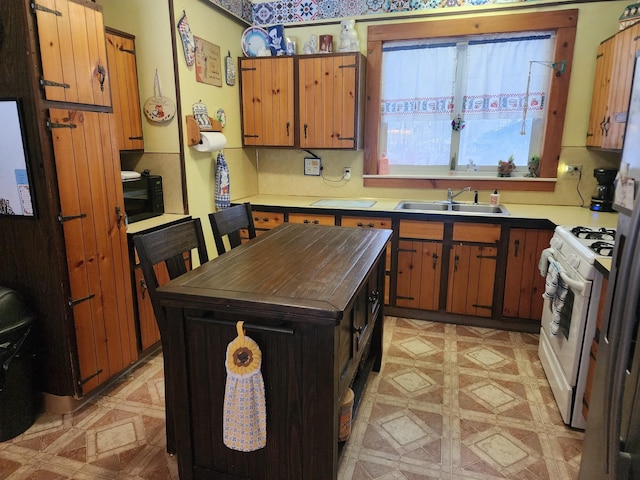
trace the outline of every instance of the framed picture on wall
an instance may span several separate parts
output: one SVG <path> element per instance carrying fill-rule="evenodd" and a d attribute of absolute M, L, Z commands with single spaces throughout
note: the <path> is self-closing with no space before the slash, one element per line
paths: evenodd
<path fill-rule="evenodd" d="M 0 215 L 13 215 L 31 217 L 35 217 L 34 205 L 29 178 L 26 143 L 26 138 L 24 130 L 22 109 L 19 98 L 0 98 L 0 150 L 2 154 L 0 158 Z"/>

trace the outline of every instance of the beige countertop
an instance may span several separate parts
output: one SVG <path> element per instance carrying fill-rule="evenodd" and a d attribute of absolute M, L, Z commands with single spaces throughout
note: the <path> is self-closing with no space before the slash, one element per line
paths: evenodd
<path fill-rule="evenodd" d="M 175 221 L 191 217 L 190 215 L 170 214 L 162 214 L 162 215 L 132 223 L 127 225 L 127 234 L 130 235 L 134 234 L 160 226 L 169 224 Z"/>
<path fill-rule="evenodd" d="M 370 212 L 399 212 L 395 208 L 401 200 L 410 200 L 406 198 L 337 198 L 277 195 L 255 195 L 233 200 L 234 203 L 249 202 L 253 205 L 280 207 L 309 208 L 325 208 L 335 210 L 360 210 Z M 518 204 L 504 204 L 511 215 L 506 216 L 500 215 L 500 218 L 523 219 L 547 219 L 556 225 L 601 227 L 616 228 L 618 213 L 598 212 L 592 211 L 585 207 Z M 433 214 L 446 215 L 469 215 L 476 216 L 485 214 L 469 214 L 428 212 Z M 320 200 L 325 200 L 322 205 L 312 205 Z M 425 213 L 403 210 L 402 213 Z M 372 206 L 365 206 L 372 202 L 376 202 Z"/>

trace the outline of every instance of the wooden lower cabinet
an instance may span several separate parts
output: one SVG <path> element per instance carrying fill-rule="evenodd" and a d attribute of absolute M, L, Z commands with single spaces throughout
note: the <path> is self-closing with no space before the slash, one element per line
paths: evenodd
<path fill-rule="evenodd" d="M 357 228 L 376 228 L 392 230 L 392 222 L 391 218 L 379 217 L 344 216 L 343 216 L 341 218 L 341 226 Z M 385 296 L 384 301 L 385 305 L 389 305 L 390 293 L 391 259 L 391 240 L 387 244 L 386 252 L 385 273 Z"/>
<path fill-rule="evenodd" d="M 296 213 L 289 213 L 288 218 L 288 222 L 291 223 L 307 224 L 332 226 L 335 225 L 335 216 L 333 215 L 314 214 Z"/>
<path fill-rule="evenodd" d="M 155 316 L 142 271 L 140 267 L 136 266 L 134 273 L 135 289 L 136 293 L 140 349 L 144 351 L 160 341 L 160 335 Z M 161 284 L 165 283 L 169 280 L 166 268 L 162 269 L 156 266 L 156 273 Z M 163 270 L 165 275 L 164 281 L 160 280 L 162 276 L 161 270 Z"/>
<path fill-rule="evenodd" d="M 509 231 L 505 281 L 505 285 L 502 314 L 506 317 L 515 317 L 540 321 L 542 313 L 543 303 L 542 295 L 545 287 L 545 279 L 540 274 L 538 266 L 541 253 L 548 246 L 553 233 L 551 230 L 541 229 L 529 229 L 513 228 Z"/>
<path fill-rule="evenodd" d="M 396 305 L 400 307 L 416 308 L 426 310 L 439 310 L 439 303 L 441 276 L 442 252 L 442 242 L 433 243 L 420 240 L 399 240 L 397 268 Z"/>
<path fill-rule="evenodd" d="M 469 245 L 453 245 L 450 258 L 447 291 L 447 312 L 482 317 L 492 317 L 493 297 L 495 279 L 497 255 L 497 247 Z"/>
<path fill-rule="evenodd" d="M 596 332 L 592 341 L 591 345 L 589 361 L 589 367 L 583 400 L 582 412 L 585 419 L 587 419 L 592 392 L 598 354 L 599 342 L 603 335 L 602 328 L 605 312 L 606 300 L 608 284 L 608 277 L 604 277 L 602 282 L 598 307 L 598 312 L 596 322 Z"/>
<path fill-rule="evenodd" d="M 256 230 L 257 235 L 273 228 L 283 223 L 284 223 L 284 212 L 273 212 L 259 211 L 253 210 L 253 216 L 254 226 Z"/>

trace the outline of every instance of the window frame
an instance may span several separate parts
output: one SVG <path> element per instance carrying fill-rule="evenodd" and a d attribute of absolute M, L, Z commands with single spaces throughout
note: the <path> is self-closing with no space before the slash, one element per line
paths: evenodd
<path fill-rule="evenodd" d="M 578 9 L 547 12 L 496 15 L 492 14 L 446 20 L 435 19 L 412 23 L 396 23 L 369 26 L 367 36 L 367 57 L 366 106 L 363 174 L 365 187 L 438 188 L 473 186 L 478 189 L 497 188 L 508 190 L 554 191 L 557 174 L 571 73 L 578 16 Z M 525 31 L 545 31 L 554 30 L 556 34 L 554 57 L 559 62 L 564 61 L 564 69 L 561 74 L 552 75 L 549 88 L 547 115 L 543 136 L 543 146 L 540 157 L 540 179 L 529 179 L 520 177 L 507 179 L 489 178 L 455 178 L 459 173 L 450 178 L 431 178 L 427 176 L 407 177 L 396 176 L 388 177 L 378 175 L 378 141 L 380 130 L 381 74 L 382 46 L 385 41 L 406 40 L 497 33 L 515 33 Z"/>

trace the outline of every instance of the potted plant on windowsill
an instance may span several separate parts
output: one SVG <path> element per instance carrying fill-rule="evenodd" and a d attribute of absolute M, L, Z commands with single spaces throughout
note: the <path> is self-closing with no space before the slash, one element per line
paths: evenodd
<path fill-rule="evenodd" d="M 514 158 L 513 155 L 510 155 L 508 161 L 500 160 L 498 164 L 498 177 L 510 177 L 512 172 L 515 170 L 516 166 L 514 162 Z"/>

